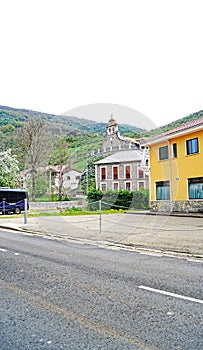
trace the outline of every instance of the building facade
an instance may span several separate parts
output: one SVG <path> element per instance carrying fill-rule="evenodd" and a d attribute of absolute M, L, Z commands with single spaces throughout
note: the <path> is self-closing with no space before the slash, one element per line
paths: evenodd
<path fill-rule="evenodd" d="M 95 163 L 95 172 L 96 188 L 104 192 L 108 190 L 118 191 L 123 190 L 133 191 L 143 189 L 141 188 L 148 189 L 149 183 L 148 171 L 142 167 L 143 152 L 139 149 L 135 150 L 130 150 L 120 151 L 100 160 Z"/>
<path fill-rule="evenodd" d="M 132 138 L 123 136 L 120 134 L 119 127 L 117 121 L 113 118 L 112 114 L 106 126 L 106 132 L 102 146 L 102 148 L 91 152 L 91 155 L 95 157 L 100 156 L 106 157 L 111 154 L 115 153 L 122 150 L 136 149 L 140 149 L 140 140 L 139 140 Z"/>
<path fill-rule="evenodd" d="M 62 172 L 63 180 L 63 192 L 68 195 L 69 192 L 78 189 L 81 176 L 82 172 L 78 171 L 78 170 L 67 167 L 67 169 L 63 169 L 63 174 Z M 56 177 L 55 182 L 55 189 L 58 190 L 59 186 L 59 179 L 60 178 Z"/>
<path fill-rule="evenodd" d="M 106 135 L 103 144 L 103 152 L 114 152 L 114 153 L 120 150 L 133 149 L 139 149 L 140 147 L 140 141 L 129 137 L 121 136 L 118 125 L 117 121 L 114 119 L 112 115 L 109 121 L 106 126 Z"/>
<path fill-rule="evenodd" d="M 80 179 L 82 174 L 83 173 L 75 169 L 73 169 L 68 165 L 64 165 L 61 170 L 60 166 L 51 166 L 39 167 L 37 170 L 37 175 L 42 174 L 48 181 L 48 183 L 47 192 L 52 193 L 50 192 L 56 193 L 58 192 L 59 186 L 60 177 L 62 177 L 62 189 L 64 194 L 68 195 L 69 192 L 76 190 L 79 188 Z M 23 188 L 28 188 L 29 181 L 30 183 L 31 181 L 31 169 L 28 169 L 20 173 L 20 187 Z"/>
<path fill-rule="evenodd" d="M 203 211 L 203 117 L 192 122 L 187 123 L 182 126 L 157 136 L 149 141 L 148 143 L 150 150 L 150 206 L 153 211 L 187 212 L 192 211 Z"/>

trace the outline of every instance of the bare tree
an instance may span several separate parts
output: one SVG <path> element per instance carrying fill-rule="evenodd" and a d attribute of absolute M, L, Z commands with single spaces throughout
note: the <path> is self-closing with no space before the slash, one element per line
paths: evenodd
<path fill-rule="evenodd" d="M 39 118 L 31 118 L 21 127 L 18 145 L 22 152 L 21 157 L 24 156 L 24 163 L 25 167 L 29 167 L 31 170 L 32 194 L 32 201 L 35 201 L 36 195 L 36 181 L 37 169 L 38 167 L 47 165 L 51 154 L 52 149 L 51 144 L 52 144 L 51 140 L 52 138 L 48 126 L 46 122 Z"/>
<path fill-rule="evenodd" d="M 64 138 L 63 136 L 59 138 L 58 141 L 56 145 L 56 149 L 57 157 L 59 161 L 59 165 L 58 182 L 58 200 L 60 201 L 62 200 L 63 192 L 63 179 L 64 171 L 67 171 L 68 168 L 71 168 L 71 162 L 72 164 L 71 157 L 71 152 L 65 137 Z"/>

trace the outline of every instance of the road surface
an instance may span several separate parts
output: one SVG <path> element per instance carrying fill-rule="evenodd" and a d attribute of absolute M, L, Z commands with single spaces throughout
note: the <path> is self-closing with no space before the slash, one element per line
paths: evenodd
<path fill-rule="evenodd" d="M 0 230 L 0 297 L 1 303 L 0 326 L 0 345 L 1 350 L 82 349 L 102 350 L 127 349 L 166 349 L 203 350 L 203 269 L 202 262 L 196 260 L 175 258 L 160 255 L 132 252 L 114 247 L 107 247 L 97 244 L 88 245 L 77 242 L 10 231 Z"/>

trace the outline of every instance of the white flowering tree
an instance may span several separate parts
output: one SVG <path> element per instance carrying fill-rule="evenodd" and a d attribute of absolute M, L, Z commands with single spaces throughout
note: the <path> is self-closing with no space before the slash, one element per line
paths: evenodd
<path fill-rule="evenodd" d="M 8 151 L 4 151 L 0 152 L 0 187 L 9 187 L 13 188 L 16 187 L 18 181 L 18 177 L 19 171 L 18 162 L 15 156 L 11 154 L 11 150 L 6 150 Z"/>

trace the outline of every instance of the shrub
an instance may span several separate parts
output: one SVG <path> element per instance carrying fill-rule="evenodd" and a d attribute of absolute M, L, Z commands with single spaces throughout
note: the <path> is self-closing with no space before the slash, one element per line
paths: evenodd
<path fill-rule="evenodd" d="M 118 195 L 116 200 L 112 208 L 123 209 L 128 209 L 130 206 L 132 202 L 133 194 L 133 192 L 131 192 L 124 190 L 122 190 L 118 192 Z"/>
<path fill-rule="evenodd" d="M 144 189 L 139 190 L 141 191 L 134 191 L 133 194 L 131 206 L 134 209 L 148 209 L 149 207 L 149 191 Z"/>
<path fill-rule="evenodd" d="M 87 196 L 88 206 L 88 210 L 92 211 L 96 211 L 99 210 L 99 201 L 102 199 L 103 195 L 102 191 L 94 189 L 93 189 L 89 191 Z"/>
<path fill-rule="evenodd" d="M 92 211 L 99 210 L 99 201 L 102 200 L 102 210 L 114 209 L 117 210 L 121 209 L 125 210 L 130 208 L 133 209 L 149 209 L 149 191 L 143 189 L 139 191 L 130 192 L 125 190 L 121 190 L 117 192 L 108 190 L 110 191 L 103 192 L 99 190 L 94 189 L 89 192 L 87 197 L 88 203 L 88 209 Z"/>

